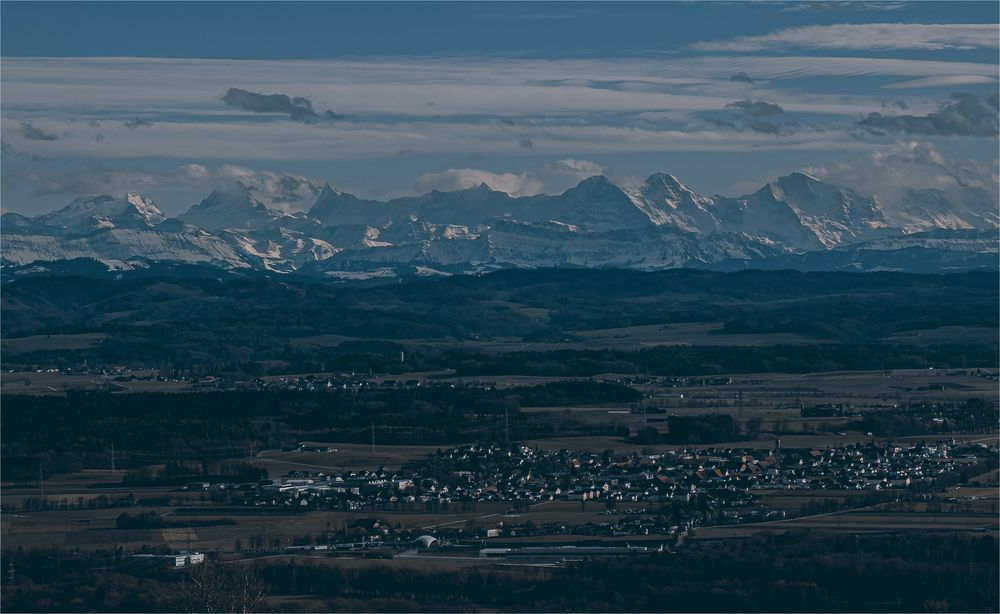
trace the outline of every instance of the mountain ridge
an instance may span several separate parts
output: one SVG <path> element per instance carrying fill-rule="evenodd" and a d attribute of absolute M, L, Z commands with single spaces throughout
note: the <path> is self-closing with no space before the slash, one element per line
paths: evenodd
<path fill-rule="evenodd" d="M 0 218 L 3 242 L 0 257 L 4 266 L 21 266 L 36 262 L 89 258 L 127 269 L 129 261 L 168 261 L 284 273 L 306 270 L 321 275 L 408 265 L 477 271 L 508 267 L 533 268 L 556 266 L 650 270 L 679 267 L 712 267 L 724 262 L 752 265 L 836 250 L 838 262 L 857 245 L 871 254 L 873 241 L 884 240 L 908 250 L 947 251 L 997 253 L 987 234 L 970 241 L 969 236 L 901 239 L 929 231 L 997 230 L 1000 216 L 990 215 L 988 202 L 952 202 L 940 191 L 908 191 L 901 202 L 888 209 L 876 199 L 798 171 L 779 177 L 751 193 L 736 197 L 700 195 L 666 172 L 657 172 L 638 187 L 620 187 L 601 174 L 587 178 L 560 194 L 513 197 L 484 184 L 450 192 L 433 190 L 425 194 L 382 201 L 363 199 L 325 184 L 309 211 L 292 214 L 268 208 L 249 189 L 217 190 L 176 217 L 166 218 L 153 201 L 133 192 L 119 198 L 104 195 L 79 197 L 61 209 L 30 218 L 10 212 Z"/>

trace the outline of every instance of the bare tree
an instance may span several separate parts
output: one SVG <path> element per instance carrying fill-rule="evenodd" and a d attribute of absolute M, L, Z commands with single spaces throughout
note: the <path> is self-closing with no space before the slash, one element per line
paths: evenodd
<path fill-rule="evenodd" d="M 224 566 L 211 563 L 204 563 L 193 568 L 184 586 L 185 593 L 180 600 L 185 612 L 203 612 L 212 614 L 225 612 L 240 613 L 258 612 L 266 595 L 266 588 L 264 583 L 249 566 L 241 565 Z"/>

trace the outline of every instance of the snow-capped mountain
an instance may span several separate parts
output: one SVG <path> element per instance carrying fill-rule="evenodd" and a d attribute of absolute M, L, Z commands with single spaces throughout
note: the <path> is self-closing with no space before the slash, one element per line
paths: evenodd
<path fill-rule="evenodd" d="M 649 219 L 653 223 L 659 225 L 670 225 L 689 232 L 710 233 L 719 230 L 721 222 L 714 212 L 715 208 L 714 198 L 699 196 L 672 175 L 661 172 L 651 175 L 639 189 L 625 191 L 629 198 Z"/>
<path fill-rule="evenodd" d="M 1000 223 L 1000 213 L 983 190 L 975 189 L 967 189 L 960 192 L 959 199 L 955 200 L 943 191 L 935 189 L 905 190 L 902 197 L 886 209 L 886 216 L 896 226 L 900 227 L 905 233 L 920 232 L 937 229 L 969 229 L 996 226 Z"/>
<path fill-rule="evenodd" d="M 226 229 L 251 229 L 265 226 L 279 216 L 257 200 L 248 189 L 228 192 L 216 191 L 178 217 L 183 221 L 211 231 Z"/>
<path fill-rule="evenodd" d="M 756 192 L 733 199 L 715 197 L 722 230 L 733 232 L 744 232 L 765 237 L 807 250 L 834 247 L 859 241 L 874 236 L 886 226 L 883 214 L 876 200 L 862 197 L 852 190 L 825 183 L 806 173 L 796 172 L 772 181 Z"/>
<path fill-rule="evenodd" d="M 865 262 L 914 262 L 921 250 L 933 250 L 938 262 L 981 264 L 998 251 L 995 236 L 1000 221 L 989 195 L 968 190 L 959 203 L 936 190 L 909 191 L 900 201 L 887 205 L 798 171 L 770 182 L 756 192 L 738 197 L 701 196 L 667 173 L 655 173 L 640 186 L 624 189 L 602 176 L 588 178 L 561 194 L 514 197 L 483 185 L 453 192 L 432 191 L 421 196 L 382 201 L 366 200 L 326 185 L 308 213 L 286 213 L 270 209 L 246 190 L 216 191 L 176 218 L 166 219 L 154 202 L 139 195 L 80 197 L 58 211 L 31 218 L 8 212 L 0 220 L 2 261 L 6 266 L 85 257 L 126 269 L 130 262 L 153 261 L 203 264 L 229 269 L 308 273 L 327 276 L 412 265 L 422 270 L 477 271 L 506 267 L 612 267 L 649 270 L 684 266 L 739 267 L 785 263 L 789 265 L 865 268 Z M 885 255 L 898 251 L 908 254 L 901 260 Z M 962 257 L 940 256 L 952 249 Z M 979 228 L 979 236 L 961 232 Z M 854 257 L 864 251 L 867 261 Z"/>
<path fill-rule="evenodd" d="M 74 233 L 84 233 L 107 228 L 149 228 L 163 221 L 166 218 L 154 202 L 136 193 L 129 193 L 123 199 L 104 195 L 79 197 L 62 209 L 34 218 L 33 224 L 52 228 L 55 232 Z"/>

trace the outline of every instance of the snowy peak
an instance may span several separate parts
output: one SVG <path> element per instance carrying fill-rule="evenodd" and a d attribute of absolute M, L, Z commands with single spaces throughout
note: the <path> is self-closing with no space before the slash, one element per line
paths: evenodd
<path fill-rule="evenodd" d="M 477 270 L 508 266 L 537 267 L 566 265 L 596 267 L 663 268 L 734 261 L 748 263 L 785 254 L 843 253 L 884 242 L 887 248 L 923 246 L 943 251 L 957 239 L 948 233 L 930 243 L 923 230 L 946 229 L 945 233 L 978 232 L 1000 226 L 994 195 L 977 188 L 962 191 L 911 190 L 884 208 L 875 200 L 801 172 L 777 178 L 751 194 L 735 198 L 700 195 L 669 173 L 657 172 L 639 186 L 623 188 L 602 175 L 589 177 L 561 194 L 513 197 L 484 183 L 458 191 L 437 191 L 385 201 L 367 200 L 325 185 L 308 213 L 286 214 L 270 210 L 245 189 L 215 192 L 176 218 L 166 219 L 154 203 L 140 195 L 80 197 L 59 210 L 33 219 L 11 213 L 3 215 L 2 263 L 19 263 L 87 257 L 109 263 L 140 259 L 212 264 L 230 269 L 245 268 L 285 273 L 298 270 L 324 273 L 398 264 Z"/>
<path fill-rule="evenodd" d="M 34 218 L 33 223 L 60 231 L 80 233 L 99 229 L 122 228 L 149 228 L 163 221 L 165 217 L 152 200 L 143 197 L 137 193 L 129 193 L 123 199 L 105 195 L 80 197 L 74 200 L 65 207 L 54 212 Z"/>
<path fill-rule="evenodd" d="M 713 199 L 700 196 L 683 184 L 674 176 L 665 172 L 659 172 L 652 175 L 637 189 L 626 190 L 626 193 L 634 204 L 648 217 L 651 223 L 660 226 L 674 226 L 687 232 L 704 233 L 712 232 L 718 229 L 719 223 L 712 212 L 714 205 Z"/>
<path fill-rule="evenodd" d="M 652 192 L 660 190 L 674 194 L 684 193 L 693 194 L 695 193 L 677 179 L 674 175 L 661 171 L 648 176 L 643 186 L 643 191 Z"/>
<path fill-rule="evenodd" d="M 164 220 L 165 216 L 151 199 L 145 198 L 137 193 L 131 192 L 127 194 L 125 199 L 130 205 L 132 210 L 146 220 L 152 225 L 160 222 Z"/>
<path fill-rule="evenodd" d="M 938 229 L 950 229 L 997 228 L 1000 224 L 1000 217 L 990 195 L 972 190 L 964 190 L 962 195 L 966 197 L 957 202 L 942 190 L 928 188 L 926 189 L 908 189 L 886 211 L 886 216 L 891 224 L 901 228 L 906 234 Z"/>
<path fill-rule="evenodd" d="M 380 215 L 378 209 L 382 208 L 383 203 L 360 199 L 354 195 L 335 189 L 327 182 L 321 191 L 315 202 L 310 209 L 308 215 L 327 225 L 363 225 L 370 221 L 369 218 L 374 215 Z"/>
<path fill-rule="evenodd" d="M 574 187 L 564 192 L 563 196 L 570 195 L 577 197 L 587 196 L 594 197 L 606 197 L 617 198 L 623 195 L 621 188 L 614 184 L 605 175 L 595 175 L 582 180 Z"/>
<path fill-rule="evenodd" d="M 521 199 L 513 199 L 505 192 L 494 190 L 484 182 L 480 185 L 456 191 L 444 192 L 436 190 L 415 199 L 397 199 L 389 203 L 398 207 L 401 213 L 438 225 L 446 225 L 451 224 L 469 226 L 474 226 L 485 223 L 489 220 L 509 216 L 518 216 L 518 203 Z"/>
<path fill-rule="evenodd" d="M 829 248 L 870 238 L 887 225 L 882 211 L 875 199 L 862 197 L 852 190 L 826 183 L 807 173 L 795 172 L 771 182 L 753 194 L 741 198 L 748 203 L 750 212 L 758 215 L 765 209 L 776 210 L 786 206 L 794 215 L 803 229 L 807 229 L 823 247 Z"/>
<path fill-rule="evenodd" d="M 541 195 L 527 199 L 525 209 L 531 215 L 511 216 L 515 219 L 542 222 L 553 221 L 575 226 L 583 230 L 592 231 L 605 231 L 619 229 L 647 227 L 651 225 L 650 219 L 632 200 L 624 190 L 610 181 L 603 174 L 585 179 L 576 186 L 557 196 L 549 196 Z"/>
<path fill-rule="evenodd" d="M 185 213 L 177 217 L 183 221 L 212 231 L 226 228 L 239 229 L 257 228 L 267 224 L 280 215 L 269 210 L 246 189 L 236 191 L 215 191 L 202 201 L 192 207 Z"/>

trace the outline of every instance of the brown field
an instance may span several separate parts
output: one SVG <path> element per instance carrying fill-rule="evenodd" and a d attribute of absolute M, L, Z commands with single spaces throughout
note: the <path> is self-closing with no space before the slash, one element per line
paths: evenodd
<path fill-rule="evenodd" d="M 110 386 L 123 389 L 127 392 L 179 392 L 191 389 L 189 383 L 168 381 L 162 382 L 142 380 L 130 381 L 116 381 L 115 376 L 89 375 L 75 375 L 60 373 L 37 372 L 0 373 L 0 394 L 65 394 L 67 389 L 80 390 L 101 390 Z M 136 377 L 146 377 L 148 372 L 135 372 Z"/>
<path fill-rule="evenodd" d="M 364 469 L 377 469 L 384 466 L 388 469 L 397 469 L 406 463 L 424 458 L 440 449 L 447 449 L 449 445 L 433 446 L 405 445 L 390 446 L 386 445 L 376 445 L 373 451 L 370 445 L 355 443 L 332 443 L 307 441 L 306 445 L 331 448 L 332 452 L 306 452 L 267 450 L 258 453 L 254 461 L 255 466 L 266 468 L 270 475 L 279 476 L 295 470 L 318 471 Z"/>
<path fill-rule="evenodd" d="M 966 343 L 997 344 L 997 328 L 975 327 L 945 326 L 934 329 L 924 329 L 901 332 L 887 338 L 890 340 L 905 343 L 920 344 L 951 343 L 968 344 Z"/>
<path fill-rule="evenodd" d="M 789 333 L 737 334 L 720 334 L 722 322 L 697 322 L 665 325 L 659 324 L 584 331 L 568 331 L 575 339 L 558 342 L 525 342 L 519 337 L 499 337 L 488 340 L 422 339 L 390 340 L 407 347 L 425 347 L 443 349 L 457 349 L 485 353 L 495 353 L 519 351 L 538 352 L 571 349 L 598 349 L 633 350 L 649 347 L 677 345 L 732 346 L 765 346 L 783 344 L 799 344 L 816 343 L 815 339 Z M 360 338 L 337 335 L 319 335 L 294 339 L 294 345 L 305 348 L 334 347 L 346 342 L 362 340 Z M 516 310 L 538 318 L 544 314 L 545 310 L 520 307 Z"/>
<path fill-rule="evenodd" d="M 496 353 L 517 351 L 540 352 L 570 349 L 606 349 L 630 351 L 650 347 L 677 345 L 716 346 L 754 346 L 761 347 L 783 344 L 802 344 L 817 343 L 817 339 L 793 333 L 723 334 L 721 322 L 691 322 L 687 323 L 644 325 L 597 330 L 567 331 L 573 340 L 554 342 L 525 342 L 519 337 L 499 337 L 487 340 L 423 339 L 390 340 L 407 347 L 422 347 L 442 349 L 457 349 L 486 353 Z M 943 327 L 936 329 L 909 331 L 892 336 L 889 340 L 914 344 L 947 343 L 976 343 L 997 344 L 997 329 L 977 327 Z M 293 339 L 293 345 L 304 348 L 335 347 L 345 342 L 362 340 L 362 338 L 339 335 L 319 335 Z M 532 317 L 547 320 L 547 310 L 530 308 L 495 301 Z"/>
<path fill-rule="evenodd" d="M 996 515 L 982 514 L 940 513 L 835 513 L 823 515 L 770 522 L 739 525 L 704 527 L 696 529 L 694 539 L 711 539 L 745 537 L 764 532 L 783 531 L 794 529 L 804 529 L 861 532 L 908 531 L 976 531 L 988 530 L 994 532 L 1000 530 L 1000 520 Z"/>
<path fill-rule="evenodd" d="M 417 531 L 448 527 L 470 530 L 474 527 L 496 527 L 503 523 L 519 524 L 530 520 L 536 523 L 561 522 L 568 526 L 609 521 L 609 517 L 600 514 L 605 508 L 604 503 L 588 502 L 584 507 L 578 502 L 556 501 L 533 505 L 529 511 L 517 514 L 509 513 L 510 505 L 506 503 L 481 503 L 466 512 L 457 504 L 448 512 L 395 511 L 315 512 L 292 515 L 250 515 L 254 510 L 249 507 L 247 515 L 227 514 L 236 524 L 217 526 L 197 526 L 199 521 L 219 520 L 222 515 L 174 515 L 176 507 L 146 507 L 34 512 L 5 514 L 0 521 L 0 529 L 5 547 L 67 545 L 102 549 L 116 544 L 135 548 L 145 544 L 166 544 L 172 548 L 193 548 L 226 552 L 233 551 L 235 540 L 240 539 L 246 544 L 256 535 L 280 538 L 283 545 L 289 545 L 296 536 L 309 535 L 319 538 L 328 530 L 335 531 L 363 518 L 376 518 L 389 525 Z M 181 528 L 133 530 L 115 529 L 115 520 L 124 510 L 133 513 L 154 511 L 168 520 L 181 523 Z M 197 494 L 190 493 L 189 506 L 198 506 Z M 161 488 L 156 494 L 185 495 Z M 586 537 L 560 536 L 562 540 L 593 539 Z M 182 525 L 191 522 L 191 528 Z"/>
<path fill-rule="evenodd" d="M 0 352 L 6 353 L 10 352 L 15 353 L 29 352 L 40 350 L 74 350 L 83 349 L 94 346 L 108 337 L 106 333 L 82 333 L 75 334 L 38 335 L 3 339 L 0 343 Z"/>

